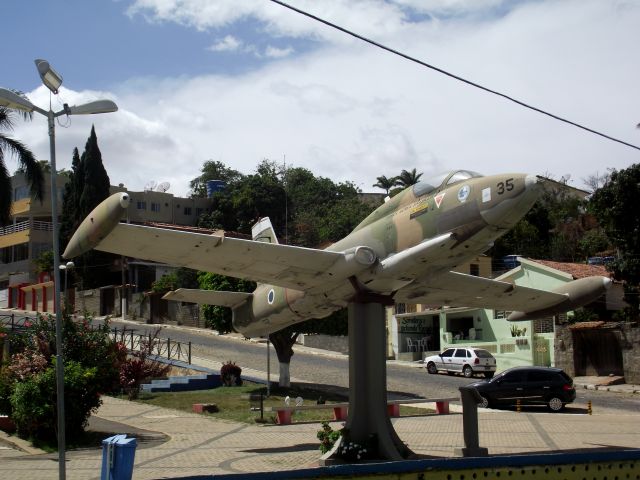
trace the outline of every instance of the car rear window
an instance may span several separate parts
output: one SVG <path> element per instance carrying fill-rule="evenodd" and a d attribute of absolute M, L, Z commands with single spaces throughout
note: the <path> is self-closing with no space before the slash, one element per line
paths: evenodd
<path fill-rule="evenodd" d="M 480 358 L 492 358 L 492 357 L 491 353 L 485 350 L 475 349 L 477 350 L 474 350 L 476 356 Z"/>
<path fill-rule="evenodd" d="M 564 380 L 569 383 L 573 383 L 573 381 L 571 377 L 563 371 L 559 372 L 559 374 L 563 379 Z"/>

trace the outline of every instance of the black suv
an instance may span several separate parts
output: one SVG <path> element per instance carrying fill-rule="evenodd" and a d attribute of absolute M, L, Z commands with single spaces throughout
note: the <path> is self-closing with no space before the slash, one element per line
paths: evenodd
<path fill-rule="evenodd" d="M 565 405 L 574 401 L 576 397 L 576 393 L 572 378 L 559 368 L 537 367 L 516 367 L 501 372 L 489 381 L 483 381 L 470 384 L 475 387 L 482 397 L 483 401 L 479 406 L 484 408 L 502 405 L 512 406 L 517 404 L 518 399 L 522 405 L 546 405 L 551 411 L 561 411 Z"/>

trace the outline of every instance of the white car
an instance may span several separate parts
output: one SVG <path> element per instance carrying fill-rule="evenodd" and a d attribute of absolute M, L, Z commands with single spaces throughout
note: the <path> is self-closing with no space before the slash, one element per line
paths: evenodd
<path fill-rule="evenodd" d="M 496 371 L 496 360 L 487 350 L 470 347 L 448 348 L 438 355 L 428 356 L 423 362 L 426 366 L 427 371 L 431 374 L 435 374 L 441 371 L 445 371 L 449 374 L 458 373 L 462 373 L 465 377 L 469 378 L 476 374 L 482 374 L 487 378 L 492 378 Z"/>

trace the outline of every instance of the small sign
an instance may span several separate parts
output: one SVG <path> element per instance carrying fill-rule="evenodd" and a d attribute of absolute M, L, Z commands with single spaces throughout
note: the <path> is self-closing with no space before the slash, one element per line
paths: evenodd
<path fill-rule="evenodd" d="M 488 187 L 482 190 L 482 202 L 485 203 L 490 202 L 491 200 L 491 189 L 492 188 Z"/>

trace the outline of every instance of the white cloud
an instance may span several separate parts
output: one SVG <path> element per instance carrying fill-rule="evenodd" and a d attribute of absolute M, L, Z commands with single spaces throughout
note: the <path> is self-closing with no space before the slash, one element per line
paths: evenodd
<path fill-rule="evenodd" d="M 237 51 L 243 47 L 243 43 L 235 37 L 231 35 L 227 35 L 209 47 L 209 50 L 217 52 L 232 51 Z"/>
<path fill-rule="evenodd" d="M 270 45 L 265 49 L 264 56 L 271 58 L 282 58 L 291 55 L 294 51 L 293 47 L 281 48 L 274 47 Z"/>
<path fill-rule="evenodd" d="M 309 168 L 315 173 L 340 181 L 350 180 L 368 191 L 378 175 L 396 175 L 403 169 L 417 168 L 426 178 L 446 169 L 467 168 L 486 173 L 514 171 L 573 175 L 573 185 L 580 186 L 580 179 L 609 167 L 624 168 L 640 160 L 638 152 L 563 124 L 361 43 L 322 42 L 315 51 L 278 59 L 253 71 L 234 76 L 208 76 L 129 82 L 115 93 L 62 91 L 70 104 L 100 97 L 114 98 L 120 107 L 118 113 L 73 118 L 69 129 L 57 128 L 58 168 L 69 167 L 72 147 L 83 148 L 92 123 L 96 125 L 99 144 L 112 181 L 140 191 L 149 180 L 170 181 L 175 194 L 187 194 L 189 180 L 197 176 L 205 159 L 217 159 L 245 173 L 251 173 L 260 160 L 267 158 Z M 386 12 L 397 13 L 385 35 L 394 30 L 393 45 L 438 66 L 624 140 L 640 145 L 637 80 L 640 76 L 636 50 L 640 42 L 640 6 L 633 2 L 547 1 L 516 5 L 506 16 L 478 19 L 471 17 L 407 24 L 398 7 L 371 0 L 353 5 L 372 5 L 373 12 L 348 11 L 348 2 L 321 2 L 322 8 L 335 19 L 362 25 Z M 194 22 L 193 28 L 212 28 L 214 17 L 206 7 L 219 9 L 218 23 L 225 25 L 258 11 L 265 20 L 273 13 L 269 2 L 233 2 L 239 8 L 224 10 L 227 2 L 196 3 L 172 0 L 160 3 L 137 1 L 136 8 L 154 4 L 157 19 L 169 20 L 179 6 L 188 9 L 179 13 L 180 22 Z M 14 133 L 43 158 L 49 158 L 45 119 L 36 117 L 32 123 L 18 125 Z M 291 14 L 279 10 L 271 21 L 292 32 L 301 27 L 300 20 L 282 20 Z M 48 95 L 43 87 L 28 94 L 37 105 L 47 105 Z M 203 11 L 198 25 L 188 10 Z M 463 7 L 470 3 L 452 2 Z"/>

